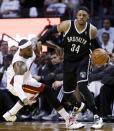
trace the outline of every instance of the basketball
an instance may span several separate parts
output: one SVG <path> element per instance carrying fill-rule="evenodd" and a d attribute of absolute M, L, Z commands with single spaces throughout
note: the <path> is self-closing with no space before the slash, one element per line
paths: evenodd
<path fill-rule="evenodd" d="M 99 49 L 95 49 L 92 53 L 91 56 L 91 60 L 92 64 L 97 65 L 103 65 L 107 63 L 108 63 L 109 59 L 109 55 L 108 54 L 104 49 L 98 48 Z"/>

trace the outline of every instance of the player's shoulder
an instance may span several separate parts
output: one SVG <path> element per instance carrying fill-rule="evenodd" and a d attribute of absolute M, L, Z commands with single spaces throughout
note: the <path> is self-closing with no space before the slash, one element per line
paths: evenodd
<path fill-rule="evenodd" d="M 97 31 L 97 29 L 94 25 L 90 24 L 90 33 L 91 39 L 97 38 L 96 37 Z"/>
<path fill-rule="evenodd" d="M 57 27 L 59 32 L 66 32 L 70 26 L 71 24 L 71 20 L 64 20 L 66 21 L 62 21 Z"/>
<path fill-rule="evenodd" d="M 90 29 L 94 31 L 97 31 L 96 25 L 95 27 L 94 25 L 90 23 Z"/>
<path fill-rule="evenodd" d="M 62 21 L 61 24 L 69 25 L 71 21 L 72 20 L 64 20 L 66 21 Z"/>

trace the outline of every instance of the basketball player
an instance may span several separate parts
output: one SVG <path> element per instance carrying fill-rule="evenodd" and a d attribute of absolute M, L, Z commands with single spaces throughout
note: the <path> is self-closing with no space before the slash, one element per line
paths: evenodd
<path fill-rule="evenodd" d="M 84 125 L 80 123 L 73 121 L 69 115 L 61 105 L 59 101 L 56 98 L 53 93 L 52 88 L 50 88 L 46 85 L 38 82 L 33 78 L 32 79 L 32 75 L 30 71 L 31 64 L 32 64 L 35 58 L 35 54 L 32 47 L 32 42 L 25 39 L 22 39 L 19 44 L 19 48 L 13 58 L 12 62 L 7 71 L 7 87 L 8 89 L 13 95 L 18 96 L 19 100 L 14 106 L 14 107 L 4 114 L 3 117 L 6 121 L 15 121 L 17 112 L 24 106 L 27 105 L 31 105 L 36 102 L 35 98 L 40 94 L 42 94 L 46 96 L 50 103 L 58 112 L 64 119 L 66 122 L 66 128 L 71 129 L 77 129 L 83 127 Z"/>
<path fill-rule="evenodd" d="M 63 35 L 64 39 L 63 41 L 64 51 L 64 83 L 63 81 L 64 89 L 64 95 L 68 100 L 68 101 L 76 107 L 78 107 L 78 111 L 81 111 L 84 106 L 84 103 L 77 102 L 77 101 L 73 93 L 75 92 L 76 85 L 77 86 L 78 86 L 80 91 L 83 95 L 87 102 L 87 104 L 89 108 L 94 114 L 95 122 L 92 126 L 92 128 L 98 129 L 102 127 L 103 125 L 102 117 L 101 119 L 97 114 L 98 114 L 95 104 L 94 99 L 87 87 L 88 81 L 88 76 L 90 64 L 90 52 L 96 48 L 99 48 L 99 45 L 96 39 L 96 34 L 97 30 L 95 26 L 94 26 L 88 22 L 89 18 L 89 10 L 85 7 L 79 7 L 79 8 L 76 13 L 76 19 L 74 20 L 67 20 L 62 22 L 58 25 L 51 29 L 47 32 L 39 39 L 39 43 L 44 43 L 50 35 L 54 33 L 61 32 L 65 35 Z"/>

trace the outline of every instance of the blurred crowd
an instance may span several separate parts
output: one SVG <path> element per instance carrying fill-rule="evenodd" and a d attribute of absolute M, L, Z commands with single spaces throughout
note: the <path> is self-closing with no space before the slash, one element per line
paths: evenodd
<path fill-rule="evenodd" d="M 96 20 L 101 19 L 107 16 L 111 18 L 112 19 L 114 19 L 114 15 L 113 17 L 114 11 L 114 1 L 112 0 L 0 0 L 0 17 L 3 18 L 24 18 L 31 17 L 29 18 L 40 17 L 61 17 L 62 21 L 64 19 L 70 19 L 74 17 L 74 13 L 76 10 L 78 6 L 83 5 L 87 6 L 91 11 L 90 14 L 92 19 L 98 21 Z"/>
<path fill-rule="evenodd" d="M 40 17 L 61 17 L 62 20 L 67 19 L 74 18 L 74 13 L 79 5 L 86 5 L 91 11 L 91 18 L 102 18 L 102 24 L 100 28 L 98 28 L 97 37 L 102 48 L 106 50 L 110 57 L 110 64 L 114 67 L 114 28 L 111 22 L 113 19 L 114 4 L 113 0 L 107 1 L 109 0 L 0 0 L 0 18 L 24 18 L 29 17 L 33 18 Z M 36 59 L 32 65 L 31 70 L 33 75 L 37 80 L 46 84 L 53 88 L 55 92 L 57 98 L 62 102 L 65 107 L 70 113 L 71 107 L 67 101 L 63 97 L 63 58 L 64 56 L 62 48 L 63 45 L 62 40 L 62 34 L 56 34 L 49 38 L 52 43 L 56 43 L 60 47 L 55 50 L 49 47 L 47 52 L 42 52 L 40 55 L 38 54 Z M 2 115 L 14 105 L 17 100 L 17 98 L 11 95 L 6 88 L 7 84 L 7 78 L 6 71 L 12 60 L 13 56 L 18 49 L 18 46 L 12 45 L 14 46 L 8 47 L 8 41 L 1 40 L 0 43 L 0 118 L 2 122 Z M 48 102 L 44 96 L 37 97 L 37 102 L 33 106 L 29 107 L 27 106 L 21 110 L 18 114 L 18 121 L 22 121 L 26 120 L 33 121 L 46 120 L 44 121 L 50 120 L 54 121 L 63 120 L 52 107 L 48 103 Z M 93 89 L 92 92 L 95 97 L 97 105 L 98 105 L 99 113 L 103 116 L 104 120 L 108 120 L 114 117 L 114 109 L 113 105 L 114 97 L 113 90 L 114 82 L 108 85 L 110 89 L 106 95 L 104 94 L 108 91 L 101 87 L 104 85 L 97 83 L 106 76 L 106 72 L 102 69 L 98 71 L 100 76 L 100 71 L 103 75 L 101 79 L 101 76 L 93 86 L 92 84 Z M 93 114 L 87 109 L 86 111 L 80 114 L 79 121 L 93 121 Z M 91 76 L 91 83 L 96 80 L 96 76 L 95 78 Z M 80 92 L 76 94 L 79 100 L 82 97 L 77 95 Z M 101 25 L 100 21 L 97 21 L 98 25 Z"/>

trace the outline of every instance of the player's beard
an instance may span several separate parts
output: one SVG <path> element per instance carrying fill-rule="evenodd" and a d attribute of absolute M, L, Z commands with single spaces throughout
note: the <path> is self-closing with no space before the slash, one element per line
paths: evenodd
<path fill-rule="evenodd" d="M 27 55 L 27 54 L 24 56 L 26 59 L 32 57 L 33 54 L 29 55 L 31 54 Z"/>

